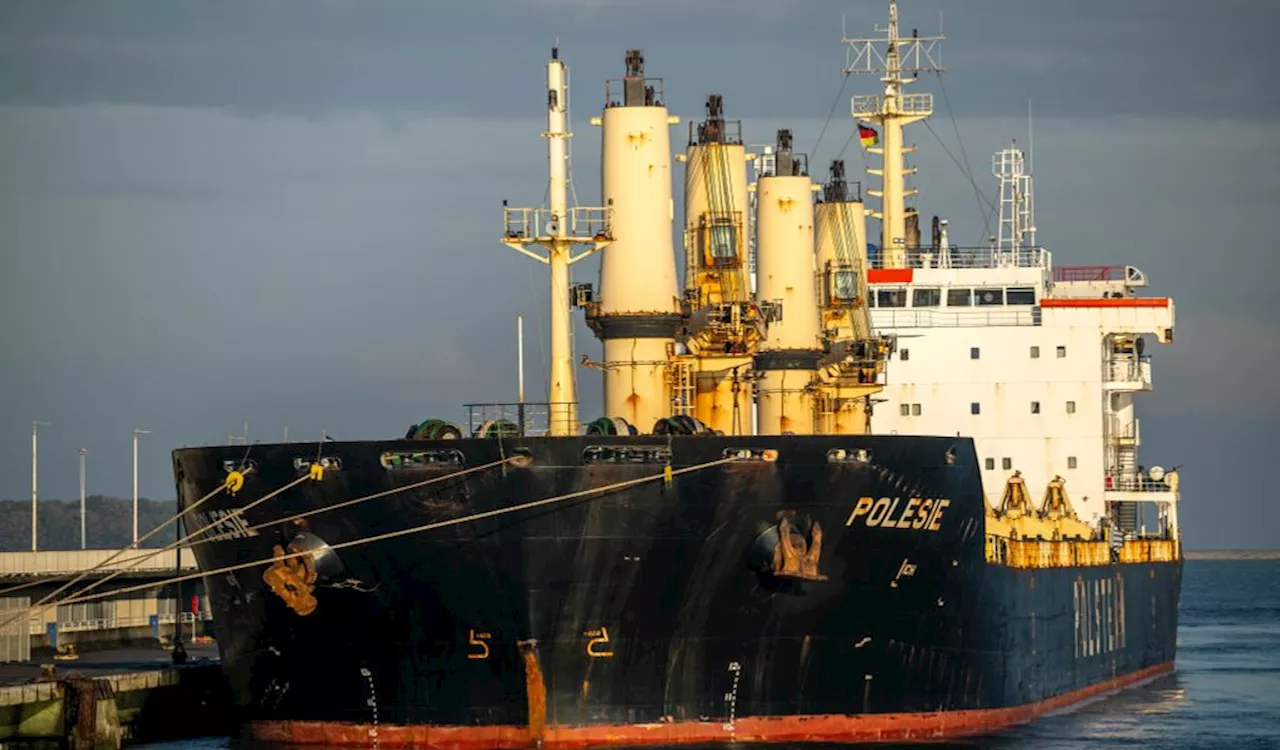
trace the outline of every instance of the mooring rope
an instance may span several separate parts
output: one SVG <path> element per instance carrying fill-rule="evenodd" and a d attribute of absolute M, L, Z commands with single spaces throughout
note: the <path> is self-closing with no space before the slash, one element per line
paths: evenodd
<path fill-rule="evenodd" d="M 0 623 L 0 631 L 25 614 L 30 612 L 36 607 L 42 607 L 41 611 L 56 596 L 94 572 L 103 568 L 120 557 L 125 552 L 138 549 L 141 544 L 168 526 L 227 489 L 238 488 L 243 485 L 243 474 L 239 472 L 232 472 L 221 485 L 202 497 L 185 509 L 175 514 L 145 534 L 136 541 L 118 550 L 94 566 L 84 569 L 73 575 L 71 579 L 27 609 Z M 62 578 L 64 576 L 52 576 L 0 590 L 0 596 Z M 139 558 L 139 562 L 155 555 Z"/>
<path fill-rule="evenodd" d="M 90 591 L 124 573 L 134 569 L 139 564 L 178 547 L 198 535 L 224 521 L 229 517 L 237 516 L 279 495 L 303 482 L 318 477 L 317 473 L 313 472 L 297 479 L 240 508 L 234 510 L 226 517 L 211 521 L 195 531 L 188 534 L 164 547 L 135 558 L 129 558 L 127 566 L 114 571 L 103 577 L 95 580 L 78 592 L 76 596 L 82 595 Z M 54 604 L 68 604 L 68 600 L 62 600 Z"/>
<path fill-rule="evenodd" d="M 344 549 L 517 512 L 589 496 L 611 492 L 655 481 L 668 481 L 674 476 L 715 467 L 741 460 L 735 456 L 677 469 L 667 467 L 660 473 L 528 502 L 513 506 L 475 513 L 457 518 L 423 524 L 407 528 L 328 545 L 330 550 Z M 97 600 L 117 595 L 150 589 L 163 585 L 228 573 L 300 557 L 312 556 L 313 552 L 308 550 L 220 567 L 215 569 L 177 576 L 164 580 L 83 596 L 78 594 L 59 603 L 71 604 Z"/>
<path fill-rule="evenodd" d="M 257 531 L 276 524 L 286 523 L 396 494 L 416 489 L 436 483 L 519 461 L 522 457 L 514 456 L 413 483 L 315 509 L 281 518 L 265 521 L 248 527 L 248 531 Z M 193 547 L 213 540 L 207 539 L 198 541 L 189 546 Z"/>

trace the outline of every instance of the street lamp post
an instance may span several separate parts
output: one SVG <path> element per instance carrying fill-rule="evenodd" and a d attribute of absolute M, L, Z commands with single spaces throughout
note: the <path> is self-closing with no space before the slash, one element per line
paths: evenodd
<path fill-rule="evenodd" d="M 81 546 L 82 550 L 87 549 L 86 512 L 86 507 L 85 490 L 86 484 L 85 479 L 86 457 L 87 449 L 80 447 L 79 454 L 80 505 L 81 524 Z"/>
<path fill-rule="evenodd" d="M 149 430 L 136 428 L 132 430 L 133 438 L 133 485 L 132 508 L 132 534 L 133 544 L 136 546 L 139 537 L 138 530 L 138 437 L 142 434 L 150 434 Z"/>
<path fill-rule="evenodd" d="M 50 422 L 45 421 L 33 420 L 32 425 L 32 503 L 31 526 L 31 548 L 34 553 L 38 548 L 37 539 L 38 527 L 38 426 L 51 426 Z"/>

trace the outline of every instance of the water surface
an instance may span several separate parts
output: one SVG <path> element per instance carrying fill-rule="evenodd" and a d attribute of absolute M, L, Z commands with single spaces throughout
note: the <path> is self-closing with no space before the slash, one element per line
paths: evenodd
<path fill-rule="evenodd" d="M 1246 750 L 1280 747 L 1280 560 L 1194 560 L 1185 562 L 1176 673 L 1059 715 L 989 737 L 964 742 L 927 745 L 931 748 L 973 748 L 997 750 L 1075 750 L 1081 748 L 1203 749 Z M 221 737 L 146 746 L 154 750 L 284 750 Z M 808 750 L 821 750 L 825 746 L 797 745 Z M 679 750 L 696 750 L 697 746 L 680 746 Z"/>

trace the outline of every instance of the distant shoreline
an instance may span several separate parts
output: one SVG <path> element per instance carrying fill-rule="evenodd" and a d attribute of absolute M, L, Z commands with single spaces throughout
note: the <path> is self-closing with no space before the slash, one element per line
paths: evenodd
<path fill-rule="evenodd" d="M 1280 549 L 1272 549 L 1270 550 L 1184 550 L 1184 558 L 1188 560 L 1275 560 L 1280 559 Z"/>

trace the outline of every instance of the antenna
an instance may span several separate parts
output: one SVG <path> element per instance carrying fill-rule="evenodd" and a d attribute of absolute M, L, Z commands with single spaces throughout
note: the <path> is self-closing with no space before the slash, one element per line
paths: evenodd
<path fill-rule="evenodd" d="M 889 4 L 889 23 L 882 38 L 842 38 L 847 47 L 844 74 L 880 74 L 885 87 L 883 94 L 855 95 L 851 103 L 851 113 L 855 120 L 870 120 L 880 124 L 884 133 L 880 147 L 866 146 L 869 152 L 882 155 L 882 169 L 868 169 L 868 174 L 882 176 L 882 190 L 867 190 L 869 195 L 881 197 L 881 211 L 870 214 L 882 221 L 882 264 L 890 269 L 906 266 L 907 234 L 907 217 L 917 212 L 905 206 L 905 199 L 918 193 L 905 187 L 904 178 L 916 170 L 904 167 L 904 156 L 914 151 L 916 146 L 903 146 L 903 130 L 906 125 L 925 119 L 933 114 L 933 99 L 930 93 L 903 93 L 903 87 L 918 80 L 920 72 L 943 72 L 940 43 L 944 36 L 921 36 L 914 30 L 909 38 L 900 38 L 897 4 L 892 0 Z"/>
<path fill-rule="evenodd" d="M 524 389 L 524 338 L 523 315 L 519 314 L 517 317 L 517 362 L 518 394 L 518 403 L 523 404 L 525 400 Z"/>
<path fill-rule="evenodd" d="M 1028 174 L 1034 177 L 1034 141 L 1032 111 L 1032 101 L 1029 97 L 1027 110 L 1028 122 Z"/>

